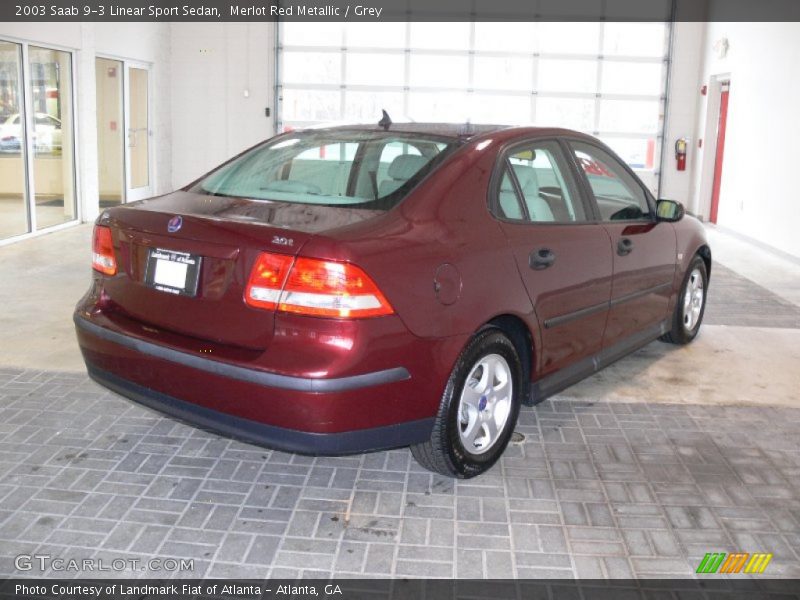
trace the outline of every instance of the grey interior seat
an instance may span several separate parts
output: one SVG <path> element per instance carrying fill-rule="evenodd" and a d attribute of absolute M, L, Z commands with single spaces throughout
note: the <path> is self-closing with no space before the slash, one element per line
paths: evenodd
<path fill-rule="evenodd" d="M 535 168 L 521 165 L 514 165 L 514 170 L 521 188 L 531 221 L 538 222 L 552 222 L 555 220 L 551 209 L 548 203 L 539 194 L 539 186 L 538 179 Z"/>
<path fill-rule="evenodd" d="M 522 219 L 523 217 L 520 205 L 510 177 L 507 172 L 503 177 L 499 194 L 499 203 L 501 212 L 506 218 L 513 219 Z"/>
<path fill-rule="evenodd" d="M 535 222 L 551 222 L 555 220 L 550 206 L 539 194 L 539 187 L 538 180 L 535 170 L 531 167 L 520 165 L 514 165 L 514 172 L 520 185 L 531 220 Z M 522 219 L 523 215 L 510 179 L 507 174 L 503 178 L 499 195 L 499 202 L 501 210 L 506 217 L 512 219 Z"/>
<path fill-rule="evenodd" d="M 428 163 L 428 159 L 423 156 L 407 154 L 395 157 L 390 164 L 387 172 L 390 179 L 385 180 L 381 182 L 378 190 L 380 198 L 389 195 L 400 187 L 412 177 L 423 167 Z"/>

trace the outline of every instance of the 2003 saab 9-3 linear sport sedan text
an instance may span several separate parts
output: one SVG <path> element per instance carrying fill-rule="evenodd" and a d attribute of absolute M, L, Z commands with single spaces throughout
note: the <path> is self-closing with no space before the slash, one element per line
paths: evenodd
<path fill-rule="evenodd" d="M 513 431 L 521 405 L 532 405 L 657 338 L 682 345 L 696 336 L 702 320 L 712 257 L 701 225 L 675 201 L 655 200 L 632 171 L 600 141 L 569 130 L 434 124 L 393 124 L 387 118 L 380 124 L 290 131 L 252 148 L 182 190 L 167 195 L 105 210 L 96 222 L 93 243 L 93 283 L 74 314 L 78 340 L 92 378 L 134 400 L 194 424 L 276 449 L 317 455 L 354 453 L 405 446 L 425 468 L 452 476 L 471 477 L 488 470 L 503 452 Z"/>

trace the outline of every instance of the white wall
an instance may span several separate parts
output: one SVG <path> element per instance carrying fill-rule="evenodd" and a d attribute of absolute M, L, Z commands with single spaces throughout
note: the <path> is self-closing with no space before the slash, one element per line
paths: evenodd
<path fill-rule="evenodd" d="M 180 188 L 237 153 L 273 135 L 274 97 L 274 58 L 275 54 L 274 23 L 173 23 L 171 39 L 172 163 L 172 184 L 175 189 Z M 265 117 L 265 107 L 271 108 L 271 118 Z"/>
<path fill-rule="evenodd" d="M 693 174 L 692 162 L 697 146 L 696 125 L 700 90 L 701 62 L 705 33 L 705 24 L 694 22 L 678 22 L 673 25 L 672 60 L 671 58 L 664 147 L 664 160 L 662 167 L 660 197 L 677 200 L 683 203 L 690 209 Z M 674 145 L 677 138 L 689 138 L 687 167 L 685 171 L 678 171 L 674 154 Z"/>
<path fill-rule="evenodd" d="M 171 124 L 169 40 L 170 25 L 157 23 L 19 23 L 1 22 L 0 36 L 13 40 L 77 51 L 75 56 L 77 143 L 77 177 L 82 220 L 91 222 L 98 214 L 98 168 L 96 122 L 95 58 L 98 53 L 153 64 L 153 89 L 154 173 L 154 192 L 158 194 L 171 191 Z"/>
<path fill-rule="evenodd" d="M 797 115 L 800 80 L 796 77 L 797 65 L 800 61 L 800 23 L 709 23 L 705 35 L 701 84 L 709 85 L 709 93 L 699 104 L 697 130 L 703 141 L 703 149 L 695 153 L 693 177 L 691 189 L 691 209 L 705 216 L 709 214 L 716 140 L 717 95 L 713 83 L 729 75 L 731 80 L 725 148 L 718 217 L 718 224 L 800 258 L 800 237 L 797 233 L 800 211 L 797 189 L 797 140 L 800 136 L 800 119 Z M 728 55 L 720 59 L 714 51 L 714 43 L 724 37 L 729 41 Z"/>

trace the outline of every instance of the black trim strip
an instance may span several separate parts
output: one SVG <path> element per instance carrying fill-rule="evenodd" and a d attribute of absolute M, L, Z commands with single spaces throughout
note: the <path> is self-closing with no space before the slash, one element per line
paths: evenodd
<path fill-rule="evenodd" d="M 652 293 L 655 293 L 673 286 L 672 282 L 667 282 L 642 290 L 611 300 L 608 307 L 613 307 L 626 302 L 637 299 Z"/>
<path fill-rule="evenodd" d="M 545 320 L 543 324 L 546 329 L 549 329 L 595 313 L 603 310 L 607 310 L 609 306 L 609 302 L 604 302 L 599 304 L 587 307 L 562 315 Z"/>
<path fill-rule="evenodd" d="M 543 323 L 545 329 L 549 329 L 595 313 L 644 296 L 672 287 L 672 283 L 667 282 L 647 289 L 638 291 L 628 295 L 605 302 L 584 308 L 562 315 L 546 319 Z"/>
<path fill-rule="evenodd" d="M 102 385 L 138 403 L 193 425 L 244 441 L 284 451 L 313 455 L 341 455 L 396 448 L 423 442 L 429 439 L 435 421 L 434 417 L 374 428 L 334 433 L 317 433 L 279 427 L 231 415 L 190 403 L 139 385 L 87 364 L 90 377 Z"/>
<path fill-rule="evenodd" d="M 344 391 L 407 380 L 412 378 L 406 368 L 398 367 L 354 376 L 326 379 L 315 379 L 288 376 L 236 366 L 172 349 L 119 333 L 92 323 L 76 314 L 73 319 L 76 326 L 98 337 L 144 354 L 214 374 L 263 386 L 298 391 L 319 393 Z"/>

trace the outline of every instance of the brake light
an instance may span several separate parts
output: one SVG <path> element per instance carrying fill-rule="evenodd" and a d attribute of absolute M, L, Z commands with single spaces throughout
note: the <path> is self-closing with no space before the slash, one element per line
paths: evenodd
<path fill-rule="evenodd" d="M 349 318 L 372 317 L 393 314 L 392 307 L 373 281 L 362 269 L 349 263 L 330 261 L 300 257 L 296 259 L 283 255 L 261 253 L 254 266 L 246 290 L 245 300 L 247 304 L 255 307 L 307 315 Z"/>
<path fill-rule="evenodd" d="M 248 305 L 264 309 L 273 309 L 277 308 L 281 292 L 293 260 L 291 256 L 277 254 L 261 253 L 258 257 L 254 265 L 246 288 L 245 299 Z"/>
<path fill-rule="evenodd" d="M 95 226 L 93 234 L 93 243 L 92 268 L 106 275 L 115 275 L 117 271 L 117 265 L 113 245 L 111 229 L 104 226 Z"/>

